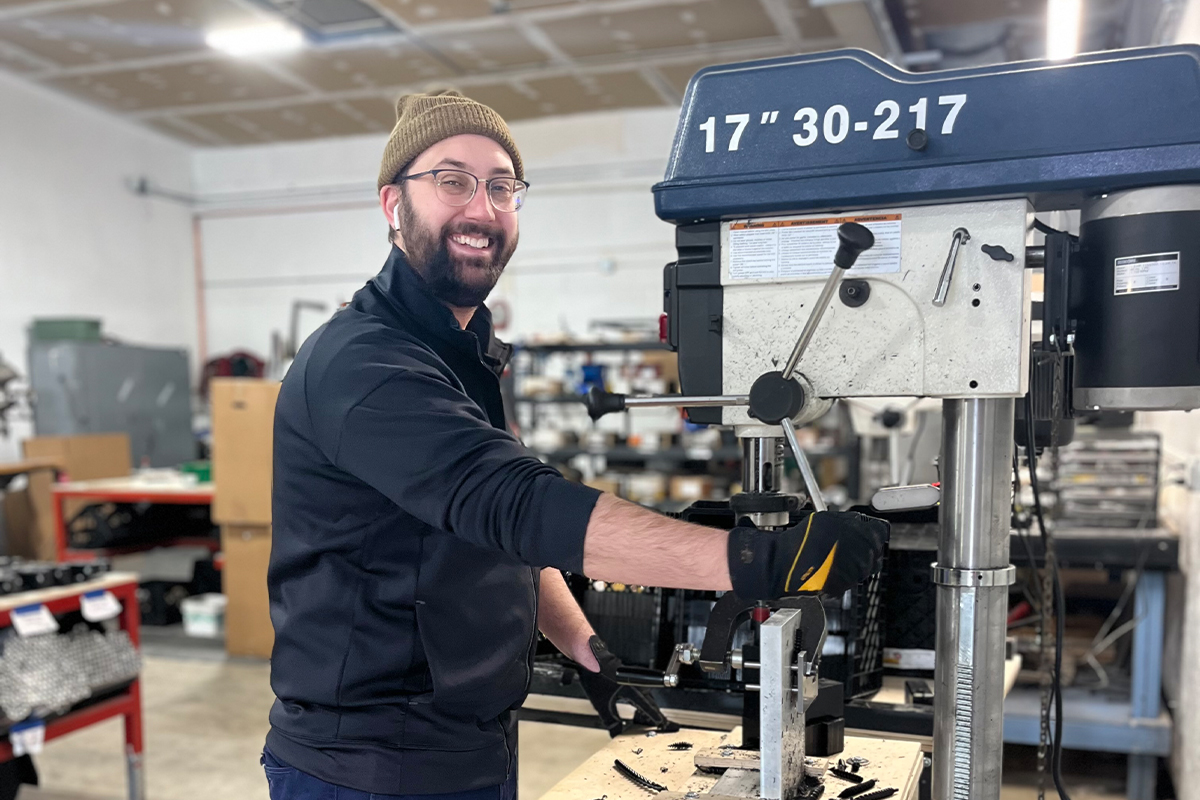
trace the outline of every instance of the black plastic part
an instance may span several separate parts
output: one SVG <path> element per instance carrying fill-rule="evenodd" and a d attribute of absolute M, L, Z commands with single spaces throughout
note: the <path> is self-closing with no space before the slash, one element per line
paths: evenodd
<path fill-rule="evenodd" d="M 982 252 L 989 256 L 992 260 L 997 261 L 1012 262 L 1015 258 L 1013 254 L 1009 252 L 1002 246 L 985 244 L 981 246 Z"/>
<path fill-rule="evenodd" d="M 845 270 L 850 269 L 862 252 L 873 247 L 875 240 L 873 233 L 865 226 L 855 222 L 848 222 L 840 225 L 837 231 L 839 246 L 834 257 L 834 265 Z"/>
<path fill-rule="evenodd" d="M 728 664 L 728 656 L 732 643 L 734 634 L 739 626 L 748 619 L 755 605 L 754 601 L 742 599 L 732 592 L 726 592 L 715 603 L 711 609 L 701 649 L 700 666 L 707 671 L 718 672 Z"/>
<path fill-rule="evenodd" d="M 859 279 L 848 279 L 842 281 L 839 287 L 839 298 L 844 305 L 855 308 L 859 307 L 866 303 L 870 296 L 870 285 L 867 281 Z"/>
<path fill-rule="evenodd" d="M 916 705 L 933 706 L 933 691 L 928 681 L 919 679 L 914 679 L 905 681 L 905 689 L 906 701 L 912 705 Z"/>
<path fill-rule="evenodd" d="M 907 134 L 905 142 L 909 148 L 915 151 L 924 151 L 928 145 L 929 139 L 927 132 L 921 128 L 915 128 Z"/>
<path fill-rule="evenodd" d="M 879 414 L 878 418 L 881 425 L 888 429 L 896 428 L 903 424 L 904 420 L 904 414 L 896 409 L 888 408 Z"/>
<path fill-rule="evenodd" d="M 805 727 L 805 756 L 828 757 L 844 751 L 845 723 L 844 718 L 838 717 L 825 717 L 814 720 Z"/>
<path fill-rule="evenodd" d="M 624 411 L 626 395 L 607 392 L 593 385 L 588 391 L 583 400 L 589 416 L 592 420 L 596 420 L 609 413 Z"/>
<path fill-rule="evenodd" d="M 790 420 L 803 408 L 805 401 L 805 393 L 799 382 L 794 379 L 784 379 L 781 370 L 762 374 L 752 385 L 749 395 L 749 416 L 768 424 L 778 424 L 786 419 Z"/>
<path fill-rule="evenodd" d="M 1050 340 L 1053 335 L 1061 349 L 1066 349 L 1066 335 L 1076 332 L 1076 324 L 1071 315 L 1071 276 L 1073 271 L 1077 272 L 1080 264 L 1080 247 L 1078 238 L 1066 233 L 1051 233 L 1046 235 L 1044 247 L 1045 254 L 1044 273 L 1044 297 L 1042 307 L 1042 347 L 1047 350 L 1055 349 Z M 1112 295 L 1112 267 L 1109 265 L 1108 296 Z"/>
<path fill-rule="evenodd" d="M 677 261 L 667 265 L 664 270 L 664 310 L 668 319 L 668 345 L 677 352 L 681 394 L 711 396 L 722 394 L 722 338 L 723 292 L 720 280 L 720 222 L 708 222 L 697 224 L 676 226 Z M 688 419 L 695 424 L 721 424 L 722 409 L 718 407 L 685 408 Z"/>
<path fill-rule="evenodd" d="M 799 502 L 797 496 L 777 493 L 752 492 L 735 494 L 731 497 L 729 502 L 736 518 L 740 518 L 755 513 L 791 512 L 799 508 Z"/>

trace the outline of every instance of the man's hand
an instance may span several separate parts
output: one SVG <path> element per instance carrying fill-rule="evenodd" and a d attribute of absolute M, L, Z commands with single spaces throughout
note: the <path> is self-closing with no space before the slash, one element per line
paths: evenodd
<path fill-rule="evenodd" d="M 890 533 L 890 525 L 886 521 L 851 511 L 843 512 L 824 511 L 811 513 L 796 526 L 779 532 L 758 530 L 747 522 L 729 532 L 727 557 L 733 589 L 740 598 L 766 600 L 806 593 L 841 594 L 880 569 L 882 562 L 882 554 Z"/>
<path fill-rule="evenodd" d="M 609 651 L 604 642 L 594 634 L 589 640 L 589 647 L 598 667 L 598 671 L 580 667 L 579 672 L 581 685 L 598 713 L 604 726 L 613 738 L 624 730 L 625 723 L 617 712 L 616 705 L 619 700 L 628 703 L 635 708 L 633 724 L 653 727 L 662 732 L 672 732 L 679 729 L 678 725 L 669 721 L 649 695 L 637 688 L 618 684 L 616 680 L 617 671 L 622 665 L 621 660 Z"/>

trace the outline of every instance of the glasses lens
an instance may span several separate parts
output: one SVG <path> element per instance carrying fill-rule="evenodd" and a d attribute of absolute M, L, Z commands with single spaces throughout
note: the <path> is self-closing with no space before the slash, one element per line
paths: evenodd
<path fill-rule="evenodd" d="M 476 187 L 476 179 L 468 173 L 452 170 L 444 170 L 437 173 L 435 177 L 439 195 L 444 202 L 453 205 L 465 205 L 473 197 Z"/>
<path fill-rule="evenodd" d="M 522 206 L 527 186 L 522 181 L 506 178 L 494 178 L 489 183 L 489 197 L 494 207 L 502 211 L 511 212 L 519 210 Z"/>

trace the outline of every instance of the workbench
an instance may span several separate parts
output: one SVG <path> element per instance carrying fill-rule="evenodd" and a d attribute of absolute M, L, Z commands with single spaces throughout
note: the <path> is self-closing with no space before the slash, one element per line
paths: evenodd
<path fill-rule="evenodd" d="M 655 796 L 661 800 L 681 800 L 690 792 L 698 793 L 698 800 L 704 800 L 723 777 L 719 774 L 698 771 L 695 765 L 697 755 L 729 745 L 740 745 L 741 735 L 740 728 L 728 732 L 684 728 L 674 733 L 630 732 L 615 738 L 542 796 L 543 800 L 646 800 L 651 794 L 616 771 L 613 760 L 619 759 L 642 776 L 668 788 Z M 869 761 L 859 772 L 866 779 L 876 779 L 878 788 L 897 788 L 896 800 L 917 800 L 924 757 L 917 742 L 847 736 L 844 751 L 831 759 L 835 766 L 838 759 L 861 755 Z M 833 797 L 850 784 L 828 775 L 825 797 Z M 669 746 L 678 742 L 692 743 L 690 750 L 673 750 Z M 744 776 L 756 782 L 757 772 Z"/>

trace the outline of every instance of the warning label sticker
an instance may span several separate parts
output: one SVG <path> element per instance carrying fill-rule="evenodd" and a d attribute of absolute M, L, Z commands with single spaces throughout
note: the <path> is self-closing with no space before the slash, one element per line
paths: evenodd
<path fill-rule="evenodd" d="M 1174 252 L 1150 254 L 1118 258 L 1114 260 L 1114 295 L 1169 291 L 1178 290 L 1180 274 L 1180 252 Z"/>
<path fill-rule="evenodd" d="M 792 278 L 821 277 L 828 275 L 833 267 L 833 258 L 838 246 L 837 227 L 846 222 L 857 222 L 871 230 L 875 237 L 875 245 L 861 255 L 850 272 L 861 275 L 899 272 L 901 262 L 901 213 L 823 218 L 747 221 L 730 223 L 728 244 L 729 279 L 733 281 Z"/>

